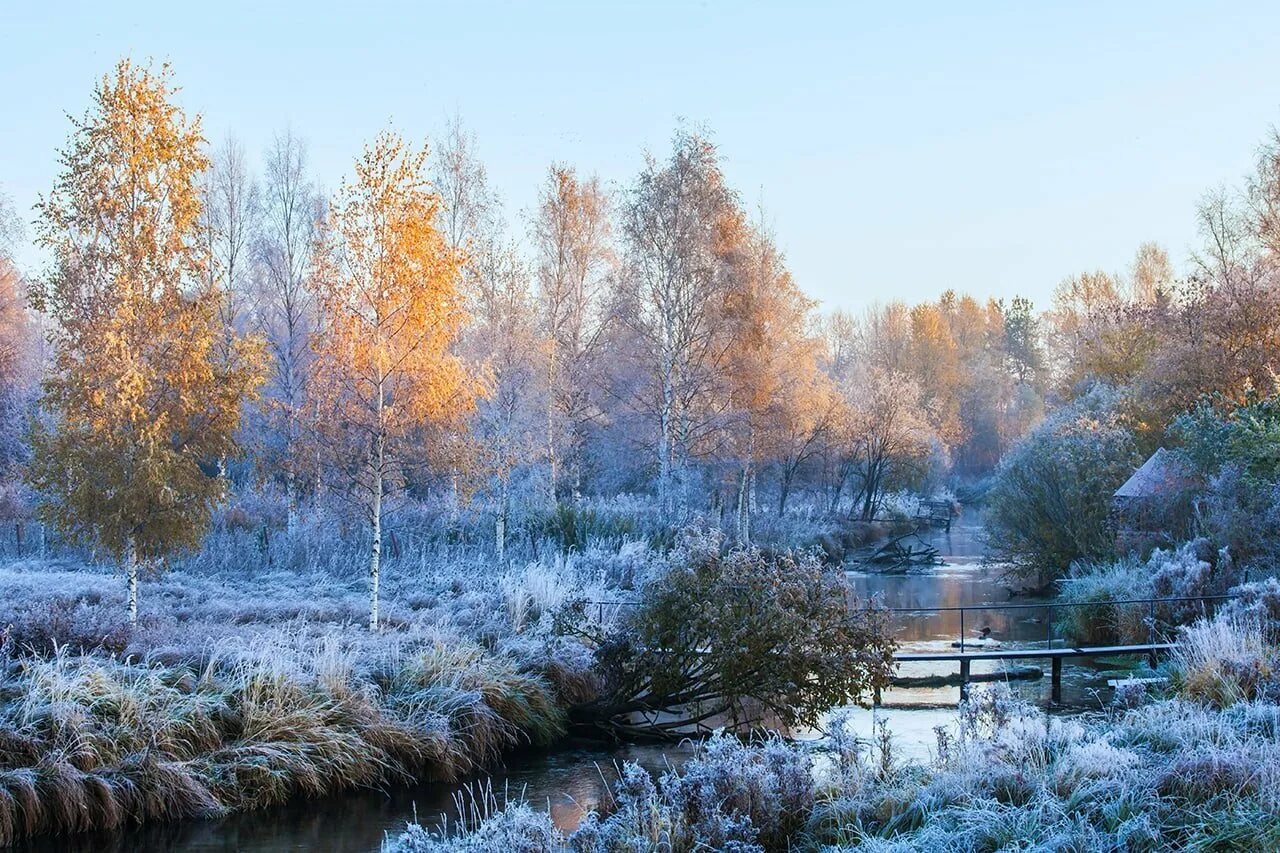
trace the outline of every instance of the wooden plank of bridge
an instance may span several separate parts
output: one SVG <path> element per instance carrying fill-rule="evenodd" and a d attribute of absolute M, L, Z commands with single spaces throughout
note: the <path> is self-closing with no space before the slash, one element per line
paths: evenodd
<path fill-rule="evenodd" d="M 1158 651 L 1167 651 L 1175 646 L 1171 643 L 1148 643 L 1142 644 L 1115 646 L 1007 649 L 947 652 L 895 653 L 894 660 L 898 662 L 959 662 L 962 700 L 968 698 L 971 675 L 971 663 L 975 660 L 1024 660 L 1049 658 L 1051 662 L 1051 698 L 1053 703 L 1061 705 L 1063 660 L 1072 657 L 1111 657 L 1142 654 L 1146 654 L 1153 658 Z M 879 704 L 878 690 L 874 701 Z"/>

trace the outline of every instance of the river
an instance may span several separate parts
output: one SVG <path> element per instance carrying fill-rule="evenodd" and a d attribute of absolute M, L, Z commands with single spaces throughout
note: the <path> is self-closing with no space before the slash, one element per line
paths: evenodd
<path fill-rule="evenodd" d="M 633 760 L 655 772 L 684 762 L 689 747 L 630 746 L 610 749 L 593 743 L 569 743 L 550 753 L 509 756 L 505 767 L 461 785 L 426 784 L 344 794 L 216 820 L 152 825 L 121 832 L 32 841 L 19 849 L 34 853 L 106 851 L 164 851 L 168 853 L 280 853 L 303 850 L 330 853 L 377 850 L 386 834 L 399 832 L 415 816 L 432 825 L 456 814 L 458 799 L 488 783 L 499 801 L 516 797 L 550 811 L 558 825 L 571 830 L 584 811 L 605 799 L 620 762 Z M 903 651 L 949 649 L 960 634 L 959 613 L 929 613 L 929 608 L 1010 604 L 1010 594 L 1001 582 L 998 569 L 982 565 L 981 527 L 957 522 L 949 532 L 938 530 L 922 534 L 942 555 L 946 564 L 908 574 L 891 575 L 850 570 L 849 578 L 861 596 L 877 595 L 887 607 L 913 610 L 895 615 L 894 626 Z M 887 719 L 899 757 L 926 758 L 935 740 L 934 727 L 955 722 L 959 687 L 888 689 L 883 696 L 884 707 L 846 709 L 853 729 L 862 737 L 871 738 L 877 719 Z M 1006 647 L 1044 643 L 1051 626 L 1048 610 L 977 610 L 966 614 L 966 635 L 975 639 L 982 627 L 989 627 L 992 638 Z M 1106 698 L 1105 680 L 1118 665 L 1073 661 L 1064 669 L 1063 706 L 1067 711 L 1098 707 Z M 1048 678 L 1011 683 L 1016 692 L 1043 705 L 1049 698 L 1050 684 Z M 904 664 L 901 675 L 932 675 L 954 671 L 954 664 Z M 994 665 L 974 663 L 974 673 L 995 671 Z M 816 740 L 822 734 L 813 731 L 801 736 Z M 1037 603 L 1035 599 L 1018 598 L 1017 604 Z"/>

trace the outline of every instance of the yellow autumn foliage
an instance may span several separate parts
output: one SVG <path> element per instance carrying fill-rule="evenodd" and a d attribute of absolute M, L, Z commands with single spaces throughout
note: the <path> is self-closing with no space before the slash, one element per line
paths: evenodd
<path fill-rule="evenodd" d="M 189 120 L 174 102 L 168 67 L 155 73 L 124 60 L 95 87 L 92 109 L 76 125 L 61 159 L 63 169 L 50 195 L 40 201 L 39 241 L 53 256 L 52 270 L 31 290 L 34 304 L 53 318 L 53 363 L 44 385 L 44 406 L 49 418 L 35 429 L 31 477 L 43 497 L 42 515 L 72 540 L 103 549 L 125 563 L 157 557 L 197 543 L 225 486 L 215 473 L 218 460 L 234 453 L 243 400 L 254 395 L 261 379 L 261 350 L 255 341 L 236 339 L 231 359 L 214 357 L 222 333 L 215 319 L 218 294 L 197 287 L 205 262 L 194 235 L 201 204 L 196 181 L 207 165 L 198 118 Z"/>
<path fill-rule="evenodd" d="M 440 200 L 425 176 L 426 149 L 412 150 L 396 134 L 382 133 L 356 162 L 354 179 L 339 189 L 316 250 L 313 286 L 320 310 L 321 328 L 313 344 L 316 356 L 312 388 L 316 399 L 318 446 L 336 485 L 364 512 L 370 530 L 371 627 L 377 628 L 379 563 L 384 495 L 401 483 L 413 440 L 426 427 L 458 423 L 472 408 L 482 385 L 453 352 L 454 343 L 467 318 L 459 285 L 463 254 L 450 247 L 435 224 Z"/>

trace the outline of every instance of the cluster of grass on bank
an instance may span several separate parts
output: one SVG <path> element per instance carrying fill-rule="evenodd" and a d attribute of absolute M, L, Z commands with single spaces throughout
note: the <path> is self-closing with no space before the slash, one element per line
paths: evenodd
<path fill-rule="evenodd" d="M 187 818 L 274 805 L 296 795 L 316 796 L 355 787 L 412 779 L 453 779 L 482 767 L 519 744 L 548 744 L 563 732 L 563 714 L 553 689 L 541 676 L 523 671 L 513 658 L 455 639 L 370 651 L 332 639 L 288 642 L 277 636 L 270 642 L 216 646 L 201 663 L 171 665 L 60 651 L 52 656 L 5 656 L 0 691 L 0 846 L 23 836 L 110 828 L 143 820 Z"/>
<path fill-rule="evenodd" d="M 497 812 L 469 832 L 451 836 L 415 825 L 385 844 L 385 853 L 436 853 L 501 851 L 607 853 L 640 850 L 697 851 L 869 850 L 990 851 L 1007 849 L 1117 851 L 1272 849 L 1280 847 L 1280 651 L 1274 627 L 1256 617 L 1239 614 L 1192 626 L 1167 667 L 1173 685 L 1164 696 L 1148 696 L 1138 689 L 1121 691 L 1109 712 L 1074 718 L 1052 717 L 997 688 L 976 692 L 954 728 L 941 729 L 931 762 L 900 763 L 887 733 L 870 744 L 848 737 L 838 719 L 822 751 L 774 739 L 749 745 L 723 735 L 712 739 L 684 767 L 655 779 L 637 766 L 626 766 L 609 807 L 589 814 L 573 834 L 560 833 L 545 815 L 521 803 Z"/>

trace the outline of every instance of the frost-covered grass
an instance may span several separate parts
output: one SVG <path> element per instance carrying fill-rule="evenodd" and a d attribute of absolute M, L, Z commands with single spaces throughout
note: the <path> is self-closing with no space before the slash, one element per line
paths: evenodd
<path fill-rule="evenodd" d="M 772 740 L 748 745 L 723 735 L 711 739 L 682 769 L 654 778 L 637 766 L 625 766 L 612 803 L 601 812 L 590 812 L 573 834 L 561 833 L 544 814 L 523 805 L 494 813 L 473 831 L 451 836 L 414 826 L 385 845 L 387 853 L 520 850 L 607 853 L 640 850 L 696 851 L 883 850 L 908 851 L 1277 849 L 1280 845 L 1280 708 L 1276 704 L 1278 640 L 1270 627 L 1234 615 L 1189 628 L 1169 667 L 1174 685 L 1164 697 L 1126 697 L 1108 712 L 1073 718 L 1049 716 L 998 687 L 976 692 L 954 727 L 939 730 L 934 757 L 927 763 L 899 762 L 887 732 L 866 744 L 849 736 L 838 719 L 822 748 Z"/>
<path fill-rule="evenodd" d="M 503 752 L 521 744 L 553 742 L 563 730 L 563 712 L 552 685 L 509 654 L 486 650 L 457 636 L 418 637 L 403 644 L 351 636 L 275 632 L 248 640 L 232 636 L 209 647 L 202 659 L 176 663 L 59 650 L 51 656 L 19 655 L 5 658 L 0 703 L 0 846 L 25 835 L 112 827 L 127 821 L 179 818 L 273 805 L 296 795 L 315 795 L 413 777 L 451 779 L 486 765 Z"/>
<path fill-rule="evenodd" d="M 1211 621 L 1201 622 L 1187 628 L 1173 655 L 1172 668 L 1182 693 L 1206 703 L 1223 707 L 1242 701 L 1262 700 L 1280 703 L 1280 651 L 1277 647 L 1276 623 L 1265 621 L 1254 614 L 1231 612 Z"/>
<path fill-rule="evenodd" d="M 1149 633 L 1148 610 L 1142 606 L 1116 603 L 1152 597 L 1150 579 L 1144 572 L 1143 564 L 1130 558 L 1108 563 L 1074 567 L 1067 577 L 1059 581 L 1059 601 L 1073 606 L 1059 608 L 1056 628 L 1059 634 L 1076 642 L 1101 645 L 1146 642 Z"/>
<path fill-rule="evenodd" d="M 1240 573 L 1225 550 L 1215 552 L 1207 539 L 1195 539 L 1172 549 L 1155 549 L 1146 560 L 1128 557 L 1112 561 L 1076 564 L 1059 583 L 1060 601 L 1077 606 L 1061 608 L 1057 628 L 1062 635 L 1076 642 L 1098 644 L 1147 642 L 1151 636 L 1162 637 L 1173 629 L 1212 612 L 1217 602 L 1201 598 L 1222 595 L 1240 581 Z M 1153 612 L 1146 606 L 1119 602 L 1152 599 L 1184 599 L 1158 604 Z"/>
<path fill-rule="evenodd" d="M 618 597 L 611 590 L 620 579 L 644 575 L 661 558 L 642 545 L 564 555 L 550 552 L 539 560 L 497 567 L 488 556 L 465 547 L 402 550 L 383 566 L 383 630 L 373 636 L 366 630 L 367 589 L 358 547 L 336 545 L 320 568 L 291 568 L 195 555 L 142 582 L 140 624 L 127 625 L 123 579 L 108 567 L 62 559 L 28 560 L 0 567 L 0 846 L 27 835 L 108 828 L 128 822 L 185 817 L 267 806 L 287 799 L 411 779 L 452 779 L 491 764 L 503 753 L 526 744 L 549 744 L 563 735 L 566 707 L 595 690 L 589 650 L 549 630 L 555 610 L 578 595 Z"/>

